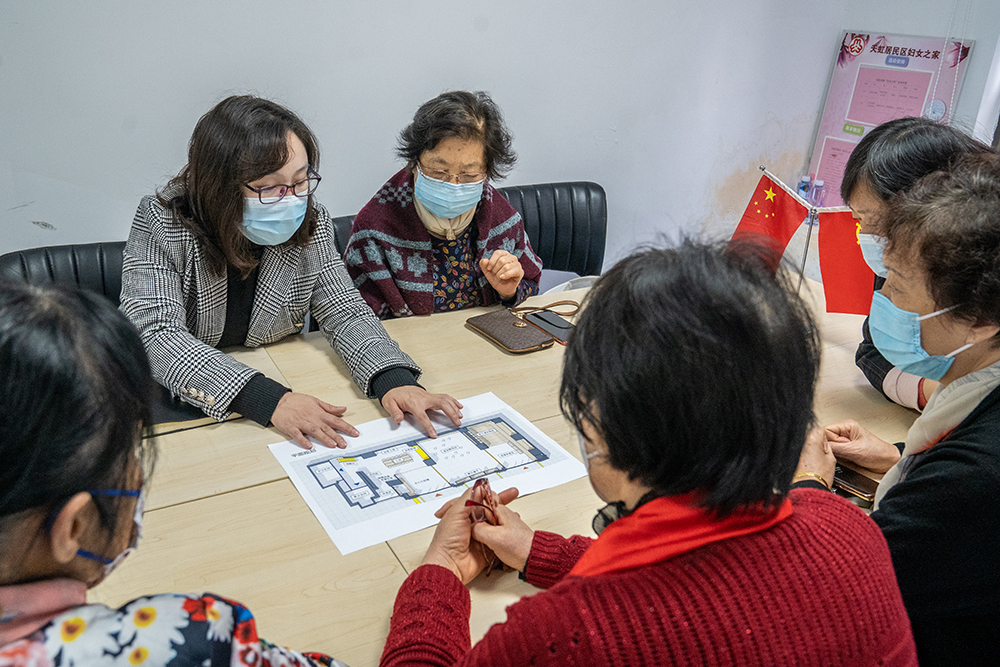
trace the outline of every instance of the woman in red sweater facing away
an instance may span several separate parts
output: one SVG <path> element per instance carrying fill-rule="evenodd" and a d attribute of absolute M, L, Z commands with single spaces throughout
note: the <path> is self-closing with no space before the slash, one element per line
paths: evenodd
<path fill-rule="evenodd" d="M 597 282 L 567 348 L 561 390 L 562 411 L 576 427 L 593 489 L 607 504 L 593 520 L 597 539 L 534 531 L 505 505 L 516 493 L 500 494 L 495 512 L 466 504 L 473 491 L 441 509 L 442 518 L 422 563 L 399 590 L 381 665 L 916 665 L 915 648 L 887 547 L 876 525 L 854 506 L 831 493 L 818 475 L 804 474 L 816 488 L 791 488 L 805 437 L 813 421 L 812 400 L 820 356 L 816 328 L 803 302 L 787 286 L 783 273 L 776 279 L 747 257 L 690 242 L 674 249 L 645 251 L 622 261 Z M 464 586 L 485 567 L 483 544 L 542 591 L 508 607 L 506 622 L 494 625 L 477 645 L 470 646 L 470 597 Z"/>

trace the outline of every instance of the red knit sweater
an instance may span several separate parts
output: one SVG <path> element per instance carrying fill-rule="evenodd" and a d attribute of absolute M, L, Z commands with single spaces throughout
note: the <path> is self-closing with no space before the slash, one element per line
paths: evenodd
<path fill-rule="evenodd" d="M 529 582 L 550 590 L 522 599 L 507 609 L 507 621 L 493 626 L 482 640 L 472 648 L 469 633 L 470 596 L 452 572 L 432 564 L 416 569 L 398 592 L 382 665 L 847 665 L 916 665 L 916 651 L 886 544 L 877 526 L 853 505 L 825 491 L 802 489 L 790 492 L 795 512 L 787 519 L 765 531 L 714 543 L 653 565 L 591 577 L 566 576 L 592 540 L 578 536 L 568 539 L 547 532 L 536 531 L 526 570 Z"/>

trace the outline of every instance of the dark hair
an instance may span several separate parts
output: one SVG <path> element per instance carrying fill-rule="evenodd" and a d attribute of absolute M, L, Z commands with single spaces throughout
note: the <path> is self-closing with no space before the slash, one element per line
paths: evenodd
<path fill-rule="evenodd" d="M 611 465 L 651 488 L 658 497 L 702 491 L 701 504 L 721 516 L 758 504 L 777 505 L 788 491 L 807 431 L 813 422 L 812 401 L 819 360 L 819 342 L 808 308 L 788 285 L 789 277 L 782 269 L 776 276 L 755 257 L 725 251 L 722 247 L 685 241 L 678 248 L 643 251 L 622 261 L 600 278 L 590 293 L 567 347 L 560 396 L 562 412 L 579 430 L 586 421 L 606 440 Z"/>
<path fill-rule="evenodd" d="M 424 152 L 435 148 L 441 140 L 452 137 L 480 141 L 484 147 L 487 177 L 494 181 L 501 179 L 507 174 L 516 162 L 516 154 L 511 147 L 512 137 L 504 121 L 501 111 L 486 92 L 450 91 L 422 104 L 414 116 L 413 120 L 399 135 L 397 149 L 398 156 L 408 161 L 408 168 L 413 169 Z"/>
<path fill-rule="evenodd" d="M 127 489 L 135 470 L 136 456 L 149 473 L 156 453 L 149 441 L 140 441 L 140 428 L 150 422 L 150 400 L 154 386 L 144 348 L 135 327 L 103 296 L 79 288 L 52 284 L 40 286 L 16 282 L 0 282 L 0 399 L 0 549 L 7 547 L 3 527 L 22 512 L 42 508 L 53 512 L 75 494 L 92 489 Z M 115 528 L 121 499 L 106 496 L 93 497 L 103 526 Z"/>
<path fill-rule="evenodd" d="M 993 154 L 963 156 L 948 172 L 936 172 L 920 180 L 909 192 L 900 194 L 891 200 L 882 221 L 882 231 L 887 238 L 886 253 L 913 257 L 925 272 L 929 290 L 937 308 L 955 307 L 951 315 L 981 325 L 1000 325 L 1000 156 Z"/>
<path fill-rule="evenodd" d="M 956 129 L 921 117 L 907 117 L 889 121 L 874 128 L 858 143 L 849 157 L 841 183 L 841 197 L 846 203 L 862 183 L 866 183 L 881 200 L 887 201 L 896 193 L 908 190 L 922 177 L 935 171 L 948 169 L 955 159 L 964 154 L 990 152 L 990 147 Z"/>
<path fill-rule="evenodd" d="M 303 142 L 310 166 L 319 169 L 319 149 L 315 136 L 300 118 L 283 106 L 262 98 L 247 95 L 227 97 L 201 117 L 196 125 L 189 144 L 187 165 L 158 194 L 161 203 L 172 211 L 195 236 L 204 250 L 212 270 L 224 276 L 227 264 L 240 270 L 245 277 L 259 263 L 250 252 L 250 243 L 240 231 L 244 208 L 243 185 L 281 169 L 288 160 L 287 135 L 291 131 Z M 299 246 L 305 246 L 314 234 L 317 217 L 311 195 L 305 220 L 289 242 Z"/>

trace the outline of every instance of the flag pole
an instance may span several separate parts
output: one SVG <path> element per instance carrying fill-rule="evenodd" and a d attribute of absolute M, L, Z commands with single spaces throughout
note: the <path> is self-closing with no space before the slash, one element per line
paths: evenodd
<path fill-rule="evenodd" d="M 813 228 L 818 221 L 818 209 L 814 207 L 810 207 L 807 219 L 807 233 L 805 241 L 805 245 L 800 268 L 798 285 L 796 291 L 800 293 L 804 278 L 804 273 L 810 246 L 811 237 Z"/>

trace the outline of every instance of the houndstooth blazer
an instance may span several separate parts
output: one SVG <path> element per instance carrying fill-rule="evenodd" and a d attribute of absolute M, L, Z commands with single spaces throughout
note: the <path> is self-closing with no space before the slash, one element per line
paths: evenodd
<path fill-rule="evenodd" d="M 227 406 L 257 371 L 214 348 L 226 326 L 227 276 L 214 274 L 193 235 L 152 195 L 140 201 L 125 248 L 122 281 L 121 310 L 141 333 L 155 379 L 183 400 L 194 405 L 218 421 L 230 415 Z M 266 247 L 261 262 L 258 282 L 245 346 L 255 348 L 301 331 L 306 313 L 310 312 L 351 373 L 356 384 L 371 398 L 371 379 L 390 367 L 407 367 L 419 376 L 420 368 L 398 347 L 357 292 L 335 247 L 332 220 L 324 206 L 314 202 L 318 216 L 316 232 L 308 246 Z"/>

